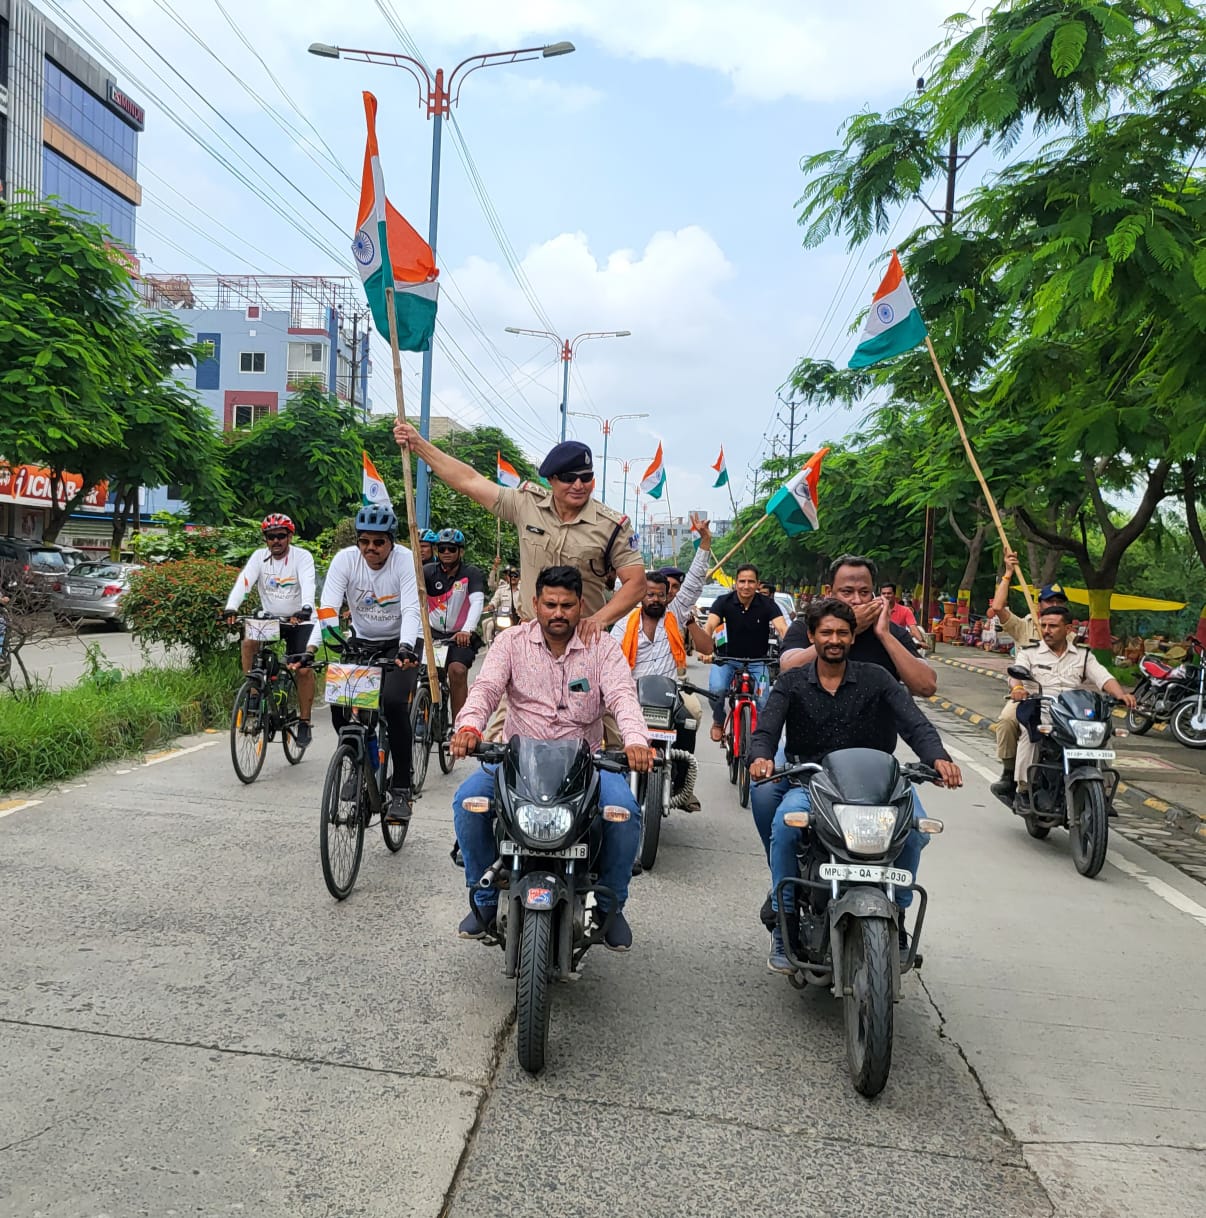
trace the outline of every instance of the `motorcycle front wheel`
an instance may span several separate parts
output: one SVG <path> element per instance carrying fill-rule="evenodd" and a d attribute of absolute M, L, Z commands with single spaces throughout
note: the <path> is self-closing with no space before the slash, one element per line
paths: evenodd
<path fill-rule="evenodd" d="M 1206 711 L 1199 717 L 1197 713 L 1198 699 L 1194 697 L 1181 702 L 1175 709 L 1171 717 L 1170 726 L 1175 738 L 1184 746 L 1193 749 L 1206 749 Z"/>
<path fill-rule="evenodd" d="M 643 802 L 639 859 L 644 870 L 651 870 L 655 864 L 660 840 L 661 822 L 663 817 L 665 784 L 664 771 L 657 769 L 645 776 L 645 797 Z"/>
<path fill-rule="evenodd" d="M 1105 861 L 1108 843 L 1108 819 L 1102 783 L 1094 782 L 1079 782 L 1073 787 L 1073 814 L 1069 828 L 1074 863 L 1079 873 L 1087 878 L 1093 878 L 1099 873 Z"/>
<path fill-rule="evenodd" d="M 535 1075 L 544 1069 L 550 1016 L 553 957 L 553 911 L 526 909 L 523 916 L 516 990 L 518 1062 L 523 1070 Z"/>
<path fill-rule="evenodd" d="M 843 939 L 843 974 L 846 990 L 843 1000 L 848 1066 L 856 1091 L 869 1098 L 878 1095 L 886 1085 L 891 1065 L 893 1033 L 893 988 L 892 953 L 898 950 L 894 922 L 883 917 L 867 917 L 848 922 Z"/>

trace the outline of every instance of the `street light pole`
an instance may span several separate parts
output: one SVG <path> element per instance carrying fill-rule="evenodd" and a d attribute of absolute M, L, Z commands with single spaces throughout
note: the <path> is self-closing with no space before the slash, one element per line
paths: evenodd
<path fill-rule="evenodd" d="M 511 334 L 544 337 L 552 340 L 557 346 L 563 365 L 563 388 L 561 404 L 561 417 L 560 438 L 563 443 L 566 439 L 567 423 L 568 380 L 571 362 L 578 344 L 588 339 L 613 337 L 618 338 L 631 336 L 631 331 L 627 330 L 584 332 L 571 339 L 564 339 L 550 331 L 507 326 L 504 331 Z"/>
<path fill-rule="evenodd" d="M 577 417 L 588 417 L 597 420 L 601 425 L 604 438 L 602 461 L 602 502 L 606 505 L 606 482 L 609 439 L 613 425 L 619 421 L 627 419 L 637 419 L 649 417 L 647 412 L 623 414 L 609 418 L 605 418 L 599 415 L 587 412 L 568 412 Z"/>
<path fill-rule="evenodd" d="M 643 457 L 623 460 L 621 462 L 623 473 L 623 487 L 622 512 L 627 515 L 627 495 L 628 475 L 631 467 L 640 463 L 652 460 L 652 455 Z M 635 521 L 636 516 L 635 505 L 634 501 L 634 509 L 633 518 Z"/>
<path fill-rule="evenodd" d="M 433 122 L 432 157 L 428 243 L 435 255 L 437 247 L 442 131 L 442 120 L 458 102 L 465 77 L 479 69 L 565 55 L 576 50 L 571 42 L 563 41 L 543 46 L 473 55 L 459 62 L 446 77 L 443 69 L 438 69 L 433 76 L 424 64 L 409 55 L 343 47 L 313 42 L 308 51 L 318 57 L 350 60 L 403 68 L 413 76 L 420 89 L 420 103 L 426 105 L 427 115 Z M 423 355 L 419 431 L 424 440 L 429 438 L 430 426 L 434 335 Z M 420 459 L 416 487 L 416 514 L 421 528 L 429 526 L 430 500 L 429 469 Z"/>

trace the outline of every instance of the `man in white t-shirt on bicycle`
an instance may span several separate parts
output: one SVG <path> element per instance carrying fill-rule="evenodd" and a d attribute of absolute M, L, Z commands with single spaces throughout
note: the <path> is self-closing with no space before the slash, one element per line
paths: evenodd
<path fill-rule="evenodd" d="M 287 515 L 272 512 L 260 524 L 265 546 L 255 551 L 237 578 L 225 605 L 224 614 L 232 623 L 243 601 L 253 588 L 257 590 L 262 610 L 282 619 L 281 634 L 287 655 L 301 654 L 306 649 L 313 627 L 312 619 L 316 582 L 314 562 L 310 552 L 291 543 L 296 527 Z M 312 670 L 303 668 L 295 672 L 299 706 L 299 720 L 296 741 L 302 749 L 312 743 L 311 717 L 315 691 L 315 678 Z M 241 647 L 243 673 L 249 672 L 261 642 L 244 637 Z"/>

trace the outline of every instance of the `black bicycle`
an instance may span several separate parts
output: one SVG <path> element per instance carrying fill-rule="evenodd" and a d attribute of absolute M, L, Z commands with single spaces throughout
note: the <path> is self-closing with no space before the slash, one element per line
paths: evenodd
<path fill-rule="evenodd" d="M 438 705 L 432 702 L 426 659 L 420 665 L 418 682 L 411 703 L 412 749 L 412 791 L 415 795 L 420 791 L 427 775 L 431 750 L 436 746 L 441 772 L 447 774 L 451 772 L 454 762 L 450 749 L 452 733 L 450 709 L 450 693 L 446 670 L 447 642 L 435 642 L 434 647 L 440 697 Z"/>
<path fill-rule="evenodd" d="M 348 721 L 340 728 L 338 744 L 328 766 L 322 793 L 320 820 L 320 856 L 324 881 L 333 898 L 341 901 L 350 894 L 361 863 L 365 830 L 379 817 L 385 845 L 394 854 L 403 848 L 410 821 L 391 822 L 386 819 L 391 763 L 387 726 L 378 709 L 383 671 L 395 666 L 396 644 L 383 651 L 377 645 L 354 639 L 341 641 L 341 664 L 327 666 L 327 701 L 344 706 L 350 713 Z"/>
<path fill-rule="evenodd" d="M 232 761 L 237 778 L 246 785 L 254 782 L 262 769 L 268 746 L 280 735 L 285 756 L 291 766 L 300 763 L 306 750 L 297 737 L 300 711 L 296 681 L 286 664 L 301 660 L 305 656 L 286 656 L 283 661 L 271 644 L 279 638 L 281 622 L 291 622 L 291 617 L 275 617 L 260 611 L 255 616 L 243 618 L 245 636 L 261 643 L 251 668 L 235 696 L 230 721 L 230 744 Z"/>

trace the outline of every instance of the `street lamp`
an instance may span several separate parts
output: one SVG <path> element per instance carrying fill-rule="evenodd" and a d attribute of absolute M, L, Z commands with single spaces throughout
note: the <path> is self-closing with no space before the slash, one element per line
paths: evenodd
<path fill-rule="evenodd" d="M 590 332 L 581 333 L 570 340 L 564 340 L 551 331 L 511 327 L 505 327 L 505 332 L 518 335 L 526 335 L 549 338 L 557 345 L 563 364 L 563 391 L 561 405 L 561 422 L 560 439 L 564 442 L 566 438 L 568 384 L 569 368 L 578 344 L 583 341 L 594 338 L 618 338 L 631 336 L 631 331 L 625 330 Z"/>
<path fill-rule="evenodd" d="M 604 443 L 602 461 L 602 480 L 603 484 L 602 501 L 606 505 L 606 483 L 608 443 L 612 427 L 618 421 L 629 419 L 639 419 L 649 417 L 647 412 L 623 414 L 609 418 L 587 412 L 567 412 L 577 417 L 588 417 L 597 420 L 601 425 L 604 438 Z"/>
<path fill-rule="evenodd" d="M 427 116 L 433 123 L 431 184 L 428 241 L 434 255 L 437 245 L 442 123 L 452 106 L 459 104 L 460 91 L 466 77 L 481 68 L 506 65 L 565 55 L 576 50 L 571 42 L 562 41 L 544 46 L 474 55 L 462 60 L 446 75 L 443 69 L 437 69 L 434 75 L 417 59 L 403 54 L 348 48 L 315 42 L 308 49 L 314 56 L 399 67 L 409 72 L 419 86 L 421 105 L 426 105 Z M 434 337 L 423 354 L 419 430 L 424 439 L 429 438 Z M 419 460 L 416 492 L 418 524 L 425 529 L 429 523 L 429 472 L 425 463 Z"/>
<path fill-rule="evenodd" d="M 623 487 L 622 512 L 627 515 L 627 494 L 628 476 L 630 468 L 652 460 L 653 455 L 630 459 L 621 461 L 623 473 Z M 636 518 L 635 503 L 633 517 Z"/>

